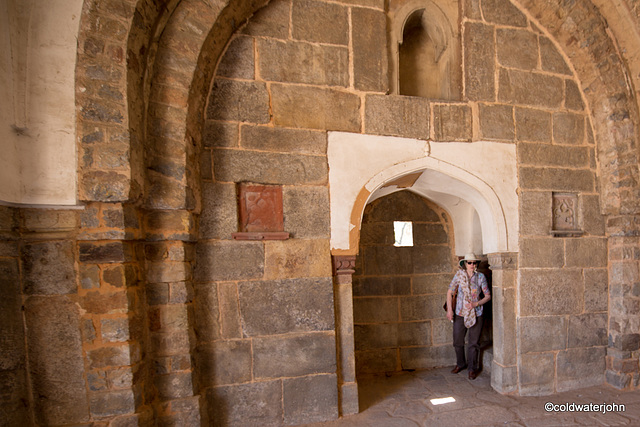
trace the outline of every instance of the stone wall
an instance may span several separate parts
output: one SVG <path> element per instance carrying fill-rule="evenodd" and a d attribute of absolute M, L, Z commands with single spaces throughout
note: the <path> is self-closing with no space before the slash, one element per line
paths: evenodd
<path fill-rule="evenodd" d="M 454 363 L 455 357 L 452 344 L 452 328 L 442 307 L 454 270 L 456 258 L 453 251 L 451 221 L 445 212 L 432 203 L 409 191 L 401 191 L 376 200 L 365 208 L 360 237 L 360 250 L 353 279 L 353 308 L 357 373 L 380 373 L 445 366 Z M 410 221 L 413 225 L 413 247 L 394 247 L 394 221 Z"/>
<path fill-rule="evenodd" d="M 203 227 L 225 227 L 229 234 L 235 225 L 233 183 L 244 181 L 288 185 L 325 186 L 324 154 L 315 141 L 322 139 L 325 131 L 335 130 L 446 141 L 487 140 L 515 144 L 518 154 L 521 229 L 518 282 L 519 291 L 527 296 L 516 310 L 521 316 L 512 327 L 517 330 L 518 344 L 506 364 L 521 371 L 521 393 L 545 393 L 597 382 L 603 379 L 606 318 L 601 292 L 606 288 L 605 268 L 607 251 L 597 189 L 595 140 L 578 81 L 554 42 L 532 22 L 528 16 L 506 1 L 464 3 L 462 23 L 464 102 L 446 102 L 386 94 L 388 67 L 387 51 L 360 40 L 360 27 L 386 29 L 382 5 L 348 6 L 333 3 L 277 1 L 260 11 L 231 41 L 221 61 L 208 103 L 202 157 L 203 177 L 212 179 L 216 193 L 204 194 Z M 552 237 L 552 194 L 569 192 L 579 199 L 577 219 L 581 237 Z M 536 337 L 525 337 L 525 331 L 539 327 L 535 322 L 560 322 L 565 335 L 564 344 L 527 347 Z M 531 304 L 546 293 L 561 302 L 556 310 L 542 303 Z M 578 362 L 583 379 L 579 379 L 566 360 Z M 217 225 L 208 225 L 213 209 L 217 210 Z M 225 198 L 217 197 L 213 207 L 208 194 L 226 194 Z M 535 366 L 545 366 L 545 375 L 535 374 Z M 550 359 L 559 370 L 546 370 Z M 303 10 L 315 10 L 312 21 Z M 571 284 L 571 292 L 566 292 L 566 282 Z M 581 322 L 593 326 L 585 330 Z"/>

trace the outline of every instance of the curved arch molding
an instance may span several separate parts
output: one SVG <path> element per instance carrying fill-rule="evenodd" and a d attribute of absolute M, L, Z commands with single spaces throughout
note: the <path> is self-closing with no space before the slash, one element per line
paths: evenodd
<path fill-rule="evenodd" d="M 356 254 L 358 250 L 359 232 L 365 206 L 369 202 L 390 192 L 407 189 L 432 200 L 447 210 L 451 215 L 456 233 L 456 252 L 460 255 L 469 250 L 485 253 L 508 251 L 517 251 L 518 212 L 516 156 L 515 145 L 482 141 L 471 143 L 436 143 L 414 139 L 335 132 L 329 132 L 328 150 L 331 215 L 331 248 L 334 255 Z M 395 184 L 400 177 L 413 175 L 412 180 L 403 180 L 405 185 Z M 475 227 L 473 218 L 476 214 L 478 221 Z"/>

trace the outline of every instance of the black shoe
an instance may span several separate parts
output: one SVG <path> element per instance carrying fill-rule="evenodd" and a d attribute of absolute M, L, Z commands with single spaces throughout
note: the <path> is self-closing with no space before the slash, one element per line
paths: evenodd
<path fill-rule="evenodd" d="M 456 374 L 465 369 L 467 368 L 465 367 L 459 367 L 456 365 L 451 371 L 451 373 Z"/>

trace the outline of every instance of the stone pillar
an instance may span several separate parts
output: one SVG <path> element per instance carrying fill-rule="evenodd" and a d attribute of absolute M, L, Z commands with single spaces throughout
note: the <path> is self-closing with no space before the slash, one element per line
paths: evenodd
<path fill-rule="evenodd" d="M 192 266 L 195 256 L 193 233 L 194 216 L 187 210 L 157 211 L 147 212 L 145 219 L 145 230 L 147 234 L 147 241 L 144 246 L 145 266 L 146 276 L 145 291 L 148 308 L 149 342 L 149 354 L 153 368 L 152 384 L 155 391 L 155 401 L 156 419 L 159 425 L 200 425 L 200 398 L 195 391 L 199 387 L 195 382 L 194 368 L 192 356 L 195 345 L 195 338 L 193 324 L 193 297 Z"/>
<path fill-rule="evenodd" d="M 77 260 L 74 240 L 78 219 L 77 212 L 69 210 L 22 209 L 20 264 L 29 372 L 34 410 L 35 425 L 77 425 L 90 421 L 90 401 L 85 383 L 85 366 L 80 328 L 81 311 L 76 273 Z"/>
<path fill-rule="evenodd" d="M 493 388 L 500 393 L 509 393 L 517 390 L 518 384 L 516 343 L 516 309 L 517 257 L 517 253 L 502 252 L 488 255 L 489 264 L 492 271 L 492 297 L 493 319 L 493 346 L 494 352 L 491 373 L 491 383 Z"/>
<path fill-rule="evenodd" d="M 630 388 L 637 388 L 639 381 L 639 365 L 640 335 L 638 328 L 640 317 L 640 216 L 628 216 L 607 217 L 607 234 L 609 238 L 609 307 L 608 346 L 607 350 L 605 379 L 607 383 L 619 389 Z"/>
<path fill-rule="evenodd" d="M 347 255 L 345 256 L 333 256 L 334 295 L 335 303 L 338 379 L 339 397 L 339 410 L 340 416 L 344 416 L 358 413 L 359 409 L 355 365 L 354 332 L 352 288 L 352 277 L 355 272 L 356 255 Z"/>

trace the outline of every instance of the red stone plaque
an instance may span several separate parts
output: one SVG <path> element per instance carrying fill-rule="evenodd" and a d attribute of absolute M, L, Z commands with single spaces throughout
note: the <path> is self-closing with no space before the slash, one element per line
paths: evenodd
<path fill-rule="evenodd" d="M 282 187 L 273 185 L 265 185 L 241 183 L 238 187 L 239 193 L 240 229 L 241 232 L 284 232 L 283 215 Z"/>

